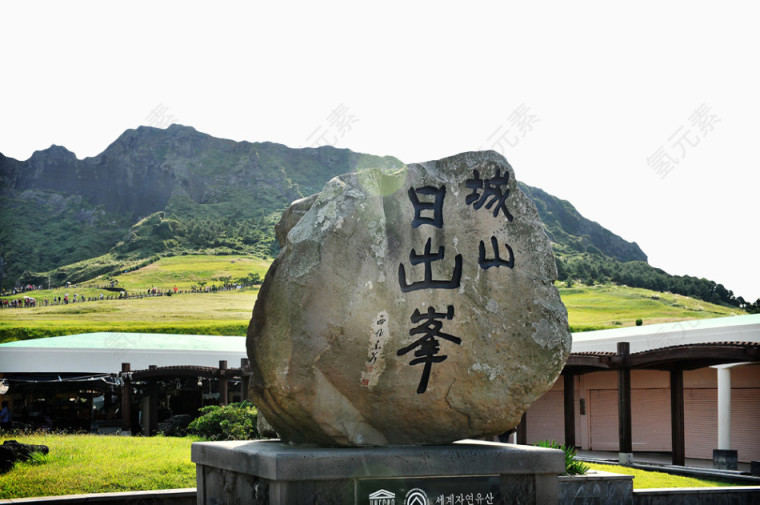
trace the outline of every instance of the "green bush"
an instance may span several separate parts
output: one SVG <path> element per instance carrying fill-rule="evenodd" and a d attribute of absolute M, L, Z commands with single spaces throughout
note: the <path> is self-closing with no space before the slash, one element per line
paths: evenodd
<path fill-rule="evenodd" d="M 636 319 L 635 323 L 637 327 L 638 326 L 641 326 L 643 323 L 642 319 Z"/>
<path fill-rule="evenodd" d="M 244 440 L 260 438 L 256 428 L 257 420 L 257 410 L 252 403 L 246 401 L 239 403 L 234 403 L 224 406 L 208 406 L 200 409 L 201 416 L 190 423 L 188 427 L 188 433 L 196 435 L 212 441 L 227 440 Z"/>
<path fill-rule="evenodd" d="M 586 473 L 590 468 L 582 462 L 575 459 L 577 449 L 571 446 L 564 446 L 555 441 L 544 440 L 534 444 L 535 446 L 562 450 L 564 452 L 565 460 L 565 473 L 569 475 L 581 475 Z"/>

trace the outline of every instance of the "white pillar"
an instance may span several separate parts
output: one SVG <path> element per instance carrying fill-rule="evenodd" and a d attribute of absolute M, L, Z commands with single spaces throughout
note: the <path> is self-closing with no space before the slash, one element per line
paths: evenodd
<path fill-rule="evenodd" d="M 719 367 L 717 369 L 718 421 L 718 449 L 723 450 L 731 449 L 731 367 Z"/>

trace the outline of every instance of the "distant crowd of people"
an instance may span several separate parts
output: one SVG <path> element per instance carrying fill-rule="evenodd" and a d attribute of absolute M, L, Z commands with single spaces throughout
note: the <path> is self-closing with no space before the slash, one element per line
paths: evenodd
<path fill-rule="evenodd" d="M 28 284 L 24 286 L 17 286 L 7 290 L 2 288 L 0 291 L 0 296 L 14 296 L 18 294 L 23 293 L 42 290 L 47 289 L 41 285 L 36 285 Z M 78 285 L 67 282 L 65 286 L 66 289 L 75 289 Z M 50 287 L 46 288 L 50 290 Z M 59 289 L 58 287 L 53 289 Z"/>
<path fill-rule="evenodd" d="M 30 284 L 25 285 L 27 286 L 14 287 L 9 290 L 1 290 L 0 295 L 4 296 L 15 295 L 21 293 L 39 290 L 43 289 L 43 286 L 37 286 Z"/>
<path fill-rule="evenodd" d="M 13 299 L 9 300 L 3 299 L 0 300 L 0 308 L 27 308 L 36 306 L 36 299 L 29 297 Z"/>
<path fill-rule="evenodd" d="M 99 296 L 89 297 L 74 293 L 73 296 L 67 293 L 63 295 L 39 299 L 27 296 L 9 299 L 0 299 L 0 309 L 17 308 L 28 308 L 40 306 L 66 305 L 72 303 L 80 303 L 107 300 L 130 299 L 139 299 L 148 297 L 169 296 L 188 293 L 214 293 L 220 291 L 240 290 L 247 286 L 237 284 L 220 286 L 194 286 L 186 290 L 176 287 L 165 289 L 154 287 L 143 292 L 131 294 L 124 290 L 114 294 L 108 294 L 100 293 Z M 78 286 L 69 284 L 66 288 L 75 288 Z M 13 294 L 19 294 L 19 289 L 15 288 Z M 8 292 L 6 296 L 12 294 Z M 39 287 L 35 289 L 43 289 Z"/>
<path fill-rule="evenodd" d="M 207 286 L 202 282 L 187 289 L 180 289 L 176 286 L 168 289 L 164 288 L 152 287 L 143 292 L 134 292 L 130 293 L 122 289 L 116 294 L 115 280 L 108 286 L 83 286 L 83 287 L 105 290 L 97 296 L 86 296 L 75 293 L 71 296 L 67 293 L 49 298 L 27 296 L 11 298 L 0 298 L 0 309 L 13 308 L 27 308 L 43 306 L 66 305 L 70 303 L 80 303 L 107 300 L 128 299 L 138 299 L 147 297 L 166 296 L 189 293 L 215 293 L 219 291 L 226 291 L 239 290 L 260 284 L 260 282 L 248 283 L 233 283 Z M 12 296 L 28 292 L 43 290 L 43 286 L 36 286 L 29 284 L 21 287 L 15 287 L 11 290 L 4 290 L 0 292 L 0 296 Z M 55 289 L 77 289 L 77 285 L 67 282 L 65 287 Z"/>
<path fill-rule="evenodd" d="M 128 296 L 125 291 L 121 291 L 118 295 L 105 295 L 101 292 L 99 296 L 89 297 L 74 293 L 72 297 L 68 293 L 62 296 L 55 296 L 51 298 L 46 298 L 39 300 L 35 298 L 29 297 L 10 299 L 0 299 L 0 309 L 5 308 L 27 308 L 39 306 L 44 306 L 67 305 L 70 303 L 81 303 L 106 300 L 111 300 L 131 298 L 137 298 L 134 296 Z M 138 297 L 142 298 L 143 294 Z"/>

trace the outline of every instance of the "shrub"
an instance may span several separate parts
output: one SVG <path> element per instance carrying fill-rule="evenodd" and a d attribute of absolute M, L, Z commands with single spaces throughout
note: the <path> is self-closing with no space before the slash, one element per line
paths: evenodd
<path fill-rule="evenodd" d="M 565 473 L 569 475 L 581 475 L 586 473 L 590 468 L 582 462 L 575 459 L 577 449 L 571 446 L 564 446 L 555 441 L 544 440 L 534 444 L 535 446 L 555 449 L 559 449 L 564 452 L 565 460 Z"/>
<path fill-rule="evenodd" d="M 206 439 L 214 441 L 225 440 L 246 440 L 260 437 L 256 429 L 257 419 L 257 411 L 251 402 L 246 401 L 239 403 L 232 403 L 226 406 L 208 406 L 200 409 L 201 416 L 191 422 L 188 428 L 188 433 L 197 435 Z"/>
<path fill-rule="evenodd" d="M 643 323 L 642 319 L 636 319 L 635 323 L 637 327 L 638 326 L 641 326 Z"/>

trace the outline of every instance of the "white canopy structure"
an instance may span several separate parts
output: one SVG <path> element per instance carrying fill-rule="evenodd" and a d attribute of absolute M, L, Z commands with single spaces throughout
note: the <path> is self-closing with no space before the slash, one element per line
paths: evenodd
<path fill-rule="evenodd" d="M 152 364 L 159 367 L 172 366 L 198 366 L 217 367 L 220 360 L 226 360 L 232 365 L 239 363 L 246 355 L 245 337 L 197 335 L 137 333 L 107 333 L 103 332 L 72 335 L 11 342 L 0 345 L 0 374 L 19 373 L 75 373 L 80 374 L 113 373 L 120 372 L 122 363 L 129 362 L 133 370 L 148 369 Z"/>
<path fill-rule="evenodd" d="M 573 333 L 572 353 L 586 353 L 617 352 L 617 342 L 629 342 L 630 352 L 634 353 L 682 345 L 733 342 L 751 342 L 760 343 L 760 314 L 682 321 L 678 322 Z"/>

